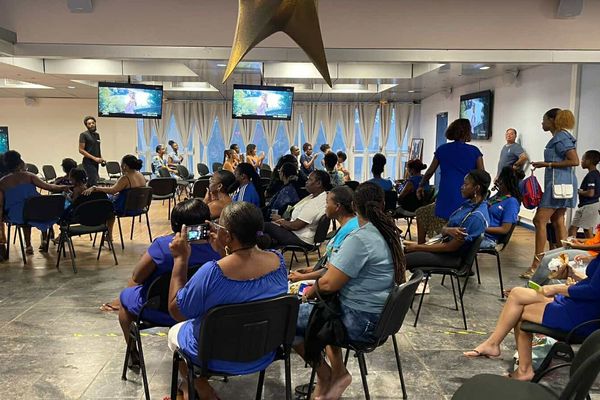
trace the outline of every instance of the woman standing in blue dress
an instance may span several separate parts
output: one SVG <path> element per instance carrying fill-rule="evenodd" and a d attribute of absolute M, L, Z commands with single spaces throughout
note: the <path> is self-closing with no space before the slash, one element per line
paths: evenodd
<path fill-rule="evenodd" d="M 545 147 L 543 162 L 532 162 L 533 168 L 545 168 L 544 177 L 544 193 L 533 220 L 536 234 L 535 241 L 535 252 L 531 267 L 520 276 L 525 279 L 530 279 L 541 260 L 540 254 L 544 251 L 546 239 L 546 224 L 551 221 L 558 241 L 566 239 L 567 233 L 565 222 L 565 214 L 567 209 L 576 207 L 577 181 L 573 168 L 579 165 L 579 159 L 576 149 L 576 140 L 569 131 L 575 126 L 575 117 L 571 111 L 555 108 L 546 112 L 543 117 L 542 130 L 552 132 L 552 137 Z M 553 185 L 573 185 L 572 198 L 556 198 L 553 194 Z"/>

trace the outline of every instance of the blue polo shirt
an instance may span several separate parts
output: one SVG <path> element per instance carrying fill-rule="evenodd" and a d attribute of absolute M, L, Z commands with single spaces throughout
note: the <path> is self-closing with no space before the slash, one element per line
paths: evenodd
<path fill-rule="evenodd" d="M 456 211 L 450 215 L 447 227 L 462 227 L 466 229 L 467 235 L 465 239 L 464 247 L 472 242 L 485 232 L 485 230 L 489 225 L 489 219 L 488 206 L 486 202 L 483 202 L 477 206 L 473 212 L 471 212 L 476 205 L 472 202 L 466 199 Z"/>
<path fill-rule="evenodd" d="M 489 216 L 489 227 L 499 227 L 506 223 L 515 224 L 518 222 L 518 214 L 520 209 L 520 205 L 517 199 L 513 197 L 507 197 L 498 202 L 494 202 L 494 198 L 490 199 L 488 208 Z M 500 238 L 498 235 L 488 233 L 484 233 L 486 237 L 496 241 Z"/>

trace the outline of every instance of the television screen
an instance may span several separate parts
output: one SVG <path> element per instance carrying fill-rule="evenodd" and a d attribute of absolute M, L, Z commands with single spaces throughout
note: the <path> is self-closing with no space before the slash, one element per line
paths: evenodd
<path fill-rule="evenodd" d="M 154 85 L 116 83 L 100 82 L 98 85 L 98 117 L 105 117 L 143 118 L 154 119 L 160 119 L 162 116 L 162 108 L 163 90 L 162 86 Z"/>
<path fill-rule="evenodd" d="M 232 118 L 237 119 L 260 119 L 287 120 L 291 119 L 294 91 L 294 87 L 257 86 L 255 85 L 234 85 L 232 112 Z"/>
<path fill-rule="evenodd" d="M 483 140 L 488 139 L 491 137 L 493 101 L 493 95 L 491 91 L 485 91 L 464 95 L 460 97 L 460 118 L 464 118 L 470 121 L 472 129 L 472 140 Z"/>
<path fill-rule="evenodd" d="M 8 131 L 8 127 L 4 127 L 0 126 L 0 154 L 2 154 L 9 150 L 9 142 Z"/>

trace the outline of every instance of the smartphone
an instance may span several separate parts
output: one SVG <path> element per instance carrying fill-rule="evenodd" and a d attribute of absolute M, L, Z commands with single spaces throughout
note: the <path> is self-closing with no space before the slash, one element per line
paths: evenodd
<path fill-rule="evenodd" d="M 531 280 L 529 280 L 528 283 L 528 287 L 534 289 L 534 290 L 539 292 L 541 289 L 541 285 L 540 285 L 535 282 Z"/>
<path fill-rule="evenodd" d="M 188 226 L 187 241 L 192 241 L 205 240 L 209 239 L 210 229 L 208 224 L 202 224 L 198 225 Z"/>

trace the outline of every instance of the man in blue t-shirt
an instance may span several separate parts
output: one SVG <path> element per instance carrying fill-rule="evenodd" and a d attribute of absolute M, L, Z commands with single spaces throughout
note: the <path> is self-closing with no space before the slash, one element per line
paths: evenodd
<path fill-rule="evenodd" d="M 600 161 L 600 152 L 595 149 L 585 152 L 581 160 L 581 167 L 589 171 L 584 178 L 578 191 L 579 199 L 579 204 L 569 230 L 569 236 L 576 236 L 577 230 L 581 227 L 584 231 L 585 237 L 589 238 L 593 237 L 593 228 L 597 226 L 600 221 L 599 215 L 600 211 L 600 173 L 597 168 L 597 165 Z"/>

